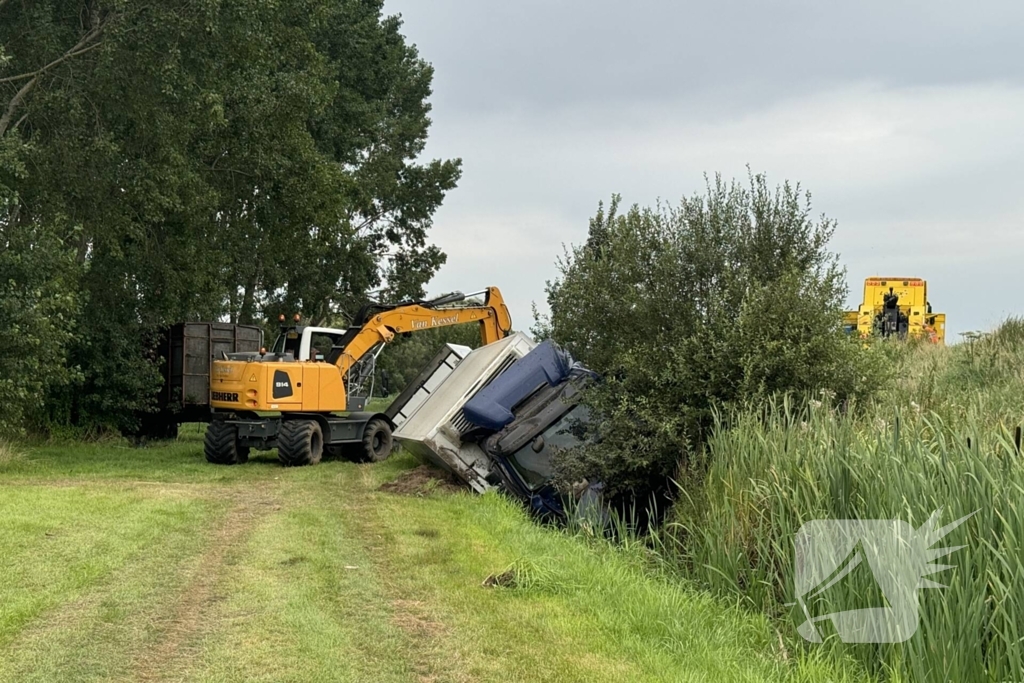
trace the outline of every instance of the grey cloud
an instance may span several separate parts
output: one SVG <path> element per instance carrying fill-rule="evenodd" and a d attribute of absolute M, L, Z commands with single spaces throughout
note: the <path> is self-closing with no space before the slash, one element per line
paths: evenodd
<path fill-rule="evenodd" d="M 386 9 L 403 13 L 409 35 L 422 46 L 425 55 L 438 65 L 438 100 L 468 110 L 489 110 L 531 106 L 548 108 L 584 102 L 597 106 L 622 99 L 652 101 L 690 96 L 692 108 L 746 106 L 812 90 L 839 81 L 867 79 L 890 85 L 955 83 L 997 79 L 1019 81 L 1024 75 L 1024 62 L 1016 58 L 1024 21 L 1024 4 L 1015 1 L 981 2 L 862 0 L 857 2 L 733 0 L 713 2 L 614 2 L 607 0 L 488 2 L 468 0 L 395 0 Z"/>
<path fill-rule="evenodd" d="M 1024 4 L 881 3 L 707 3 L 690 7 L 658 3 L 466 3 L 389 1 L 385 10 L 405 14 L 405 32 L 437 68 L 434 120 L 427 156 L 464 158 L 464 178 L 437 214 L 432 239 L 449 253 L 449 261 L 431 287 L 438 291 L 496 283 L 506 292 L 519 328 L 528 327 L 531 301 L 543 302 L 543 281 L 552 277 L 562 243 L 581 242 L 597 202 L 619 191 L 627 203 L 649 204 L 702 190 L 704 172 L 743 178 L 747 167 L 768 173 L 770 182 L 797 181 L 813 192 L 815 209 L 840 221 L 833 245 L 848 268 L 853 304 L 864 278 L 874 274 L 927 277 L 935 306 L 948 313 L 951 333 L 986 328 L 1024 305 L 1018 298 L 1024 287 L 1024 130 L 1024 83 L 1018 41 Z"/>

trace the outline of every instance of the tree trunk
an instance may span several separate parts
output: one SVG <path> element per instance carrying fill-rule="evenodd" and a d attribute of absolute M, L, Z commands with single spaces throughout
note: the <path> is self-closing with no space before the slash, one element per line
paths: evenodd
<path fill-rule="evenodd" d="M 254 309 L 255 293 L 258 279 L 255 267 L 252 276 L 246 285 L 243 293 L 242 304 L 239 311 L 238 318 L 238 322 L 242 324 L 253 324 L 255 313 Z"/>

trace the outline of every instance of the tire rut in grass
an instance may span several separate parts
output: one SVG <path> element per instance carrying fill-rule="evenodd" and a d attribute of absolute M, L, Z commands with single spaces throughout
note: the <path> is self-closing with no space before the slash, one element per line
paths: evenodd
<path fill-rule="evenodd" d="M 216 588 L 226 572 L 228 555 L 241 544 L 263 517 L 281 508 L 276 498 L 268 492 L 238 491 L 235 503 L 226 513 L 221 524 L 210 534 L 206 551 L 198 558 L 174 603 L 165 609 L 158 622 L 159 640 L 156 645 L 143 651 L 134 662 L 132 680 L 145 681 L 184 680 L 188 678 L 188 665 L 195 660 L 196 647 L 202 633 L 213 629 L 209 619 L 212 609 L 221 598 Z"/>
<path fill-rule="evenodd" d="M 444 645 L 451 636 L 451 629 L 433 614 L 428 603 L 405 595 L 397 586 L 387 581 L 382 581 L 382 587 L 389 598 L 391 610 L 391 623 L 405 634 L 410 644 L 408 659 L 419 683 L 427 683 L 440 680 L 457 682 L 472 680 L 462 669 L 462 663 L 457 653 Z"/>
<path fill-rule="evenodd" d="M 46 668 L 69 657 L 73 658 L 75 675 L 113 678 L 125 675 L 135 653 L 152 646 L 145 635 L 153 620 L 176 594 L 182 567 L 190 567 L 205 545 L 199 538 L 203 532 L 189 534 L 191 521 L 179 517 L 162 530 L 155 541 L 147 529 L 129 521 L 124 529 L 108 528 L 96 542 L 124 544 L 131 549 L 108 567 L 93 571 L 93 576 L 58 591 L 51 604 L 32 615 L 22 628 L 1 645 L 11 657 L 0 657 L 0 680 L 53 680 L 56 672 Z M 155 487 L 119 486 L 119 492 L 144 493 L 138 501 L 200 500 L 221 501 L 227 497 L 227 490 L 185 486 L 161 486 Z M 88 566 L 87 555 L 79 551 L 61 550 L 55 548 L 53 562 L 59 562 L 59 553 L 66 555 L 67 569 L 73 577 L 82 571 L 78 565 Z M 72 486 L 45 487 L 79 489 L 85 494 L 110 494 L 112 485 L 77 481 Z M 80 535 L 84 530 L 70 528 L 66 524 L 45 535 L 59 545 L 64 537 Z M 160 524 L 160 518 L 152 518 L 148 524 Z M 187 514 L 202 514 L 197 507 Z"/>
<path fill-rule="evenodd" d="M 386 550 L 387 542 L 381 535 L 370 509 L 377 504 L 370 494 L 377 486 L 370 478 L 358 482 L 362 490 L 350 492 L 349 497 L 351 514 L 345 518 L 355 537 L 364 544 L 372 570 L 380 580 L 380 587 L 390 603 L 392 624 L 404 633 L 409 644 L 407 658 L 419 683 L 429 683 L 440 680 L 458 682 L 475 680 L 464 669 L 465 665 L 457 651 L 449 646 L 452 631 L 426 599 L 426 595 L 411 595 L 395 577 L 395 569 Z"/>

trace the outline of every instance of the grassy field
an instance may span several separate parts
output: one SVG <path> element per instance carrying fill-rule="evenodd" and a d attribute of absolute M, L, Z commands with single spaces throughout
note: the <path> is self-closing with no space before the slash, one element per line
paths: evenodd
<path fill-rule="evenodd" d="M 187 426 L 178 441 L 137 449 L 120 442 L 6 447 L 0 454 L 0 675 L 1 681 L 634 681 L 800 681 L 855 680 L 852 675 L 787 648 L 766 618 L 752 615 L 651 573 L 638 555 L 533 524 L 515 504 L 497 495 L 475 496 L 428 485 L 413 496 L 381 491 L 381 484 L 402 477 L 417 464 L 402 454 L 373 467 L 329 460 L 313 468 L 283 469 L 266 453 L 239 467 L 215 467 L 204 462 L 198 427 Z M 512 567 L 513 584 L 488 588 L 483 581 Z"/>

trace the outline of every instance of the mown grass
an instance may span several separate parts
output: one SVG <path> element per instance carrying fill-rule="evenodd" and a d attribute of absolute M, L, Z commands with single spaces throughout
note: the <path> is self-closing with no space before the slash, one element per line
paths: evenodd
<path fill-rule="evenodd" d="M 383 569 L 403 594 L 428 607 L 431 622 L 459 637 L 439 640 L 437 654 L 460 660 L 469 680 L 604 680 L 614 678 L 626 680 L 854 680 L 854 675 L 810 658 L 799 658 L 779 649 L 778 637 L 765 618 L 750 616 L 694 591 L 690 586 L 651 575 L 639 557 L 605 544 L 593 545 L 532 523 L 517 504 L 496 494 L 477 498 L 464 494 L 453 496 L 432 496 L 413 509 L 394 497 L 374 507 L 366 528 L 381 530 L 380 542 L 393 550 L 383 556 Z M 493 575 L 508 577 L 509 585 L 489 589 L 480 587 L 481 578 Z"/>
<path fill-rule="evenodd" d="M 0 659 L 0 681 L 103 680 L 130 668 L 130 654 L 151 647 L 157 635 L 150 629 L 154 606 L 166 603 L 180 587 L 185 568 L 201 552 L 203 528 L 215 518 L 219 506 L 214 502 L 170 492 L 124 491 L 65 485 L 57 486 L 3 486 L 0 501 L 2 536 L 0 558 Z"/>
<path fill-rule="evenodd" d="M 135 448 L 123 443 L 17 445 L 17 455 L 0 465 L 0 681 L 319 681 L 634 680 L 695 681 L 856 680 L 855 671 L 783 647 L 768 620 L 649 572 L 633 552 L 594 544 L 534 524 L 516 504 L 495 494 L 482 497 L 436 490 L 416 497 L 380 492 L 379 486 L 418 464 L 405 455 L 371 466 L 329 460 L 311 468 L 281 469 L 272 454 L 259 454 L 245 467 L 215 467 L 202 460 L 201 433 L 185 429 L 179 441 Z M 515 567 L 512 585 L 485 589 L 484 578 Z"/>
<path fill-rule="evenodd" d="M 666 546 L 687 575 L 719 595 L 733 595 L 756 610 L 772 615 L 790 635 L 805 617 L 784 607 L 794 600 L 794 537 L 803 523 L 813 519 L 902 519 L 919 528 L 935 510 L 942 510 L 941 525 L 977 512 L 938 545 L 966 547 L 939 562 L 955 566 L 931 577 L 949 588 L 920 590 L 920 630 L 905 643 L 889 645 L 846 645 L 833 633 L 824 646 L 806 647 L 857 659 L 871 672 L 892 681 L 1024 681 L 1024 456 L 1016 449 L 1014 429 L 1024 423 L 1024 323 L 1012 320 L 990 336 L 952 348 L 905 348 L 892 350 L 900 371 L 892 390 L 871 406 L 861 406 L 843 414 L 816 400 L 799 408 L 786 401 L 729 416 L 729 429 L 720 429 L 708 446 L 709 470 L 700 484 L 687 486 L 669 531 L 676 540 Z M 849 577 L 831 589 L 820 613 L 865 607 L 875 588 L 874 578 L 867 572 Z"/>

